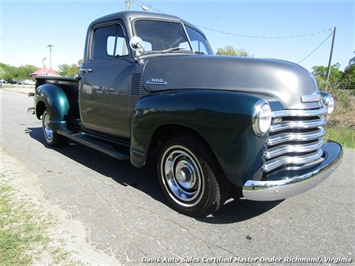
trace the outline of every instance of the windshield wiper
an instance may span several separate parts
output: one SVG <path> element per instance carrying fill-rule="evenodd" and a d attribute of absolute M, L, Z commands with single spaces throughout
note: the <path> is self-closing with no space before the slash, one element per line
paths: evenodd
<path fill-rule="evenodd" d="M 183 50 L 187 50 L 186 48 L 178 47 L 171 47 L 173 48 L 169 48 L 167 49 L 162 51 L 163 55 L 165 53 L 171 53 L 172 51 Z M 204 52 L 200 51 L 193 51 L 193 52 L 197 54 L 205 54 Z M 189 50 L 191 53 L 192 51 Z"/>
<path fill-rule="evenodd" d="M 162 51 L 162 53 L 169 53 L 173 51 L 184 49 L 185 48 L 177 47 L 171 47 L 173 48 L 169 48 L 167 49 Z"/>

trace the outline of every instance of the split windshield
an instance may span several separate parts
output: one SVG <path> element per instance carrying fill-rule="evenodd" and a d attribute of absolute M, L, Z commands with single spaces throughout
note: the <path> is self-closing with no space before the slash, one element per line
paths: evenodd
<path fill-rule="evenodd" d="M 203 35 L 198 32 L 192 28 L 186 27 L 186 31 L 190 38 L 192 47 L 191 47 L 188 39 L 185 32 L 183 24 L 181 23 L 165 21 L 147 20 L 138 20 L 134 22 L 135 30 L 135 35 L 139 37 L 143 40 L 144 44 L 144 48 L 146 52 L 152 52 L 157 51 L 161 52 L 184 51 L 192 51 L 208 54 L 212 53 L 206 40 Z"/>

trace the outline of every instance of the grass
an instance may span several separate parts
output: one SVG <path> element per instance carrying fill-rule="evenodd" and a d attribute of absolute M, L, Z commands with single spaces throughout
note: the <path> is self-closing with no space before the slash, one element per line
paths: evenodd
<path fill-rule="evenodd" d="M 32 255 L 29 250 L 34 249 L 34 245 L 46 245 L 49 240 L 45 234 L 43 225 L 35 222 L 33 214 L 27 211 L 26 204 L 22 202 L 16 204 L 13 199 L 13 194 L 10 186 L 0 186 L 0 265 L 31 265 Z"/>
<path fill-rule="evenodd" d="M 326 137 L 325 135 L 325 140 L 331 140 L 335 141 L 339 143 L 345 148 L 351 149 L 355 149 L 355 129 L 351 128 L 328 127 L 327 130 Z"/>
<path fill-rule="evenodd" d="M 41 264 L 50 264 L 75 265 L 68 258 L 68 253 L 63 249 L 64 243 L 54 242 L 48 235 L 47 231 L 54 223 L 52 219 L 49 215 L 44 213 L 31 202 L 17 194 L 11 186 L 5 185 L 7 179 L 3 172 L 0 176 L 0 265 L 9 266 Z"/>
<path fill-rule="evenodd" d="M 327 133 L 325 137 L 326 140 L 333 140 L 339 142 L 344 148 L 355 149 L 355 97 L 353 92 L 337 89 L 330 89 L 329 92 L 334 96 L 336 105 L 335 106 L 335 111 L 328 117 L 327 126 Z"/>
<path fill-rule="evenodd" d="M 2 88 L 24 88 L 33 89 L 36 87 L 33 85 L 18 85 L 6 84 L 2 84 Z"/>

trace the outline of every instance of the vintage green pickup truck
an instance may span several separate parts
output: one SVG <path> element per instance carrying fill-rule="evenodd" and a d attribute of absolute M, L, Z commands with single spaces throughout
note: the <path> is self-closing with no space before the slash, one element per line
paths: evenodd
<path fill-rule="evenodd" d="M 284 199 L 311 189 L 330 175 L 339 164 L 342 154 L 342 147 L 337 142 L 324 142 L 326 117 L 334 109 L 334 101 L 331 95 L 319 91 L 315 79 L 307 70 L 293 63 L 277 60 L 234 57 L 214 56 L 206 37 L 197 27 L 174 16 L 142 12 L 119 12 L 94 20 L 88 28 L 83 63 L 79 74 L 76 78 L 58 77 L 37 77 L 34 108 L 37 118 L 42 120 L 43 130 L 46 141 L 50 146 L 63 146 L 71 139 L 122 160 L 129 160 L 135 167 L 143 167 L 149 156 L 156 156 L 158 176 L 163 192 L 177 211 L 190 216 L 205 216 L 218 210 L 227 199 L 237 194 L 249 200 L 268 201 Z"/>

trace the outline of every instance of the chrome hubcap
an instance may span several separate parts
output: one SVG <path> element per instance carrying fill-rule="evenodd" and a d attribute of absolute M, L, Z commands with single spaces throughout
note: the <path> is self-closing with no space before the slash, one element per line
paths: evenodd
<path fill-rule="evenodd" d="M 188 206 L 193 206 L 200 195 L 203 187 L 201 166 L 195 156 L 180 146 L 172 146 L 163 154 L 163 162 L 161 165 L 161 171 L 163 178 L 163 183 L 172 198 L 181 205 Z"/>
<path fill-rule="evenodd" d="M 53 138 L 53 131 L 50 125 L 50 116 L 47 112 L 42 119 L 43 119 L 43 123 L 44 127 L 43 126 L 44 134 L 45 136 L 48 141 L 51 141 Z"/>
<path fill-rule="evenodd" d="M 183 188 L 188 189 L 192 189 L 194 186 L 196 182 L 196 170 L 192 164 L 188 161 L 184 160 L 181 161 L 176 164 L 175 175 L 177 181 Z"/>

